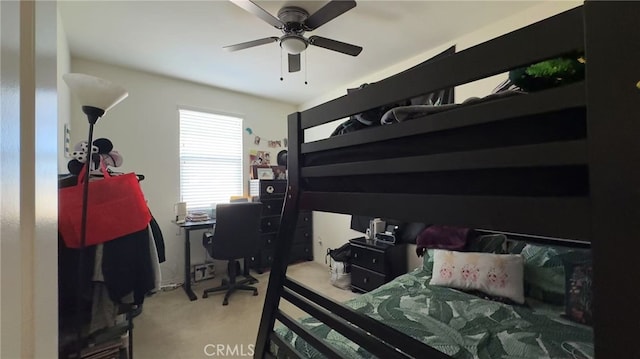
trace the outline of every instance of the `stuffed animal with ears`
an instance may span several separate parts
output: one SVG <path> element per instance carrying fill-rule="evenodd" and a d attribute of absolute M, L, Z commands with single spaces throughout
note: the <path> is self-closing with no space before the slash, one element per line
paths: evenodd
<path fill-rule="evenodd" d="M 92 158 L 89 164 L 90 168 L 90 171 L 100 171 L 100 162 L 102 161 L 106 167 L 118 167 L 122 165 L 123 159 L 121 155 L 115 150 L 113 150 L 113 143 L 108 139 L 104 138 L 100 138 L 93 141 L 92 146 Z M 69 161 L 67 166 L 70 173 L 78 175 L 86 162 L 87 162 L 88 151 L 89 149 L 87 141 L 81 141 L 74 146 L 74 150 L 70 155 L 74 158 Z"/>

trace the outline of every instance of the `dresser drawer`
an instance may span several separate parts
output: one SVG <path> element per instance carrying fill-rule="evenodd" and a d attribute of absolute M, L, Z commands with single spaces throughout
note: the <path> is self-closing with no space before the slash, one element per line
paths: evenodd
<path fill-rule="evenodd" d="M 312 212 L 300 212 L 298 216 L 297 225 L 298 227 L 305 226 L 309 225 L 310 226 L 312 222 Z"/>
<path fill-rule="evenodd" d="M 273 251 L 269 249 L 264 249 L 266 250 L 262 250 L 257 256 L 251 258 L 251 267 L 258 268 L 266 268 L 271 266 L 273 262 Z"/>
<path fill-rule="evenodd" d="M 352 264 L 354 264 L 376 272 L 384 273 L 386 272 L 385 263 L 385 252 L 380 250 L 352 245 Z"/>
<path fill-rule="evenodd" d="M 250 195 L 259 197 L 261 201 L 265 199 L 276 198 L 283 198 L 285 195 L 287 187 L 287 180 L 251 180 L 250 189 Z"/>
<path fill-rule="evenodd" d="M 293 245 L 291 250 L 290 257 L 290 262 L 302 260 L 313 260 L 313 252 L 312 248 L 311 243 L 307 243 L 309 244 Z"/>
<path fill-rule="evenodd" d="M 263 216 L 280 216 L 281 214 L 284 200 L 282 199 L 267 199 L 259 201 L 263 204 L 262 215 Z"/>
<path fill-rule="evenodd" d="M 367 292 L 372 290 L 380 286 L 386 282 L 386 276 L 382 274 L 375 272 L 369 270 L 356 265 L 352 265 L 351 270 L 351 285 L 357 289 Z"/>
<path fill-rule="evenodd" d="M 268 234 L 264 234 L 261 236 L 263 243 L 263 248 L 265 249 L 269 249 L 273 248 L 276 242 L 277 237 L 277 233 L 270 233 Z"/>
<path fill-rule="evenodd" d="M 261 231 L 262 233 L 266 233 L 277 232 L 280 222 L 280 216 L 271 216 L 269 217 L 265 217 L 261 218 Z"/>
<path fill-rule="evenodd" d="M 300 244 L 311 243 L 312 241 L 312 231 L 311 227 L 298 227 L 295 232 L 294 238 L 293 240 L 293 244 Z"/>

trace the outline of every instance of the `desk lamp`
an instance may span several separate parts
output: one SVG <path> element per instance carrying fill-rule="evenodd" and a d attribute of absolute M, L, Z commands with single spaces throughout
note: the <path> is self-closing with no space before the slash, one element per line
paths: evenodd
<path fill-rule="evenodd" d="M 128 96 L 128 92 L 122 87 L 100 78 L 80 73 L 63 74 L 63 79 L 73 94 L 77 97 L 81 104 L 83 111 L 87 117 L 89 123 L 88 146 L 88 154 L 85 161 L 85 175 L 83 181 L 82 214 L 81 221 L 81 236 L 80 251 L 78 261 L 78 283 L 81 283 L 82 277 L 84 270 L 84 250 L 86 242 L 86 230 L 90 165 L 92 158 L 93 129 L 98 120 L 110 109 Z M 82 346 L 81 342 L 82 334 L 82 319 L 81 300 L 82 290 L 81 285 L 78 285 L 76 316 L 78 336 L 77 349 L 77 354 L 79 359 Z"/>

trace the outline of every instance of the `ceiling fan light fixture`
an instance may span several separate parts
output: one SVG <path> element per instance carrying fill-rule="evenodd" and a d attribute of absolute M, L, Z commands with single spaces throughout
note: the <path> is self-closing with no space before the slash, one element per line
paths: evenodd
<path fill-rule="evenodd" d="M 299 36 L 293 35 L 285 36 L 280 40 L 280 46 L 288 53 L 294 55 L 300 54 L 302 52 L 306 49 L 308 45 L 307 41 L 303 38 Z"/>

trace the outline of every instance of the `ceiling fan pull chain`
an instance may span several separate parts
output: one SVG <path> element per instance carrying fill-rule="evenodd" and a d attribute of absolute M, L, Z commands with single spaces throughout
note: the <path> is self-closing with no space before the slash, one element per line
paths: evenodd
<path fill-rule="evenodd" d="M 307 62 L 308 52 L 306 52 L 304 53 L 305 63 L 304 73 L 305 75 L 305 82 L 304 82 L 306 86 L 308 84 L 307 79 Z"/>
<path fill-rule="evenodd" d="M 281 57 L 280 70 L 280 81 L 283 81 L 283 51 L 281 47 L 280 52 Z"/>

